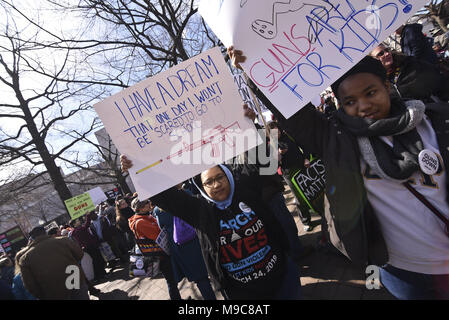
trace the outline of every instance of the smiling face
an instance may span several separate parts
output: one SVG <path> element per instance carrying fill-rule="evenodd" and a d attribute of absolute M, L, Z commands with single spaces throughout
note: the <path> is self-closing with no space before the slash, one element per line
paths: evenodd
<path fill-rule="evenodd" d="M 348 115 L 352 116 L 377 120 L 387 118 L 390 112 L 391 104 L 389 94 L 389 83 L 387 80 L 384 84 L 379 77 L 370 73 L 358 73 L 350 76 L 341 83 L 338 89 L 338 95 L 340 103 Z"/>
<path fill-rule="evenodd" d="M 377 46 L 370 54 L 373 58 L 378 59 L 387 70 L 391 69 L 392 68 L 394 63 L 393 60 L 393 56 L 391 50 L 385 46 L 381 44 L 382 45 Z"/>
<path fill-rule="evenodd" d="M 203 187 L 207 194 L 210 198 L 216 201 L 222 201 L 226 200 L 229 196 L 231 191 L 231 187 L 228 179 L 226 175 L 218 165 L 201 173 L 201 180 Z"/>

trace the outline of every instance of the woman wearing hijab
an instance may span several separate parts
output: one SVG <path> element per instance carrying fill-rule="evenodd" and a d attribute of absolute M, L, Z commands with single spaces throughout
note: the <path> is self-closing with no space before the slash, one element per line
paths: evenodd
<path fill-rule="evenodd" d="M 298 268 L 288 256 L 288 241 L 281 227 L 268 207 L 258 195 L 254 194 L 253 188 L 245 187 L 246 183 L 243 178 L 236 185 L 232 174 L 226 166 L 220 165 L 203 172 L 192 180 L 201 193 L 201 198 L 192 197 L 185 192 L 174 187 L 151 198 L 152 203 L 176 216 L 181 218 L 196 229 L 204 259 L 211 279 L 217 290 L 221 291 L 225 299 L 237 300 L 246 299 L 300 299 L 300 279 Z M 128 169 L 133 165 L 129 160 L 122 156 L 122 169 Z"/>

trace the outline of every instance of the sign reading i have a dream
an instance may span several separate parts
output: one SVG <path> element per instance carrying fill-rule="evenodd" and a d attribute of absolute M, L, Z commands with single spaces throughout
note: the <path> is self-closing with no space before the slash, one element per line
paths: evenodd
<path fill-rule="evenodd" d="M 133 167 L 129 170 L 131 178 L 140 199 L 146 199 L 183 181 L 215 165 L 230 159 L 261 143 L 254 125 L 251 120 L 243 116 L 242 101 L 221 52 L 218 47 L 206 51 L 169 69 L 120 92 L 94 105 L 107 131 L 120 153 L 127 156 L 133 163 Z"/>

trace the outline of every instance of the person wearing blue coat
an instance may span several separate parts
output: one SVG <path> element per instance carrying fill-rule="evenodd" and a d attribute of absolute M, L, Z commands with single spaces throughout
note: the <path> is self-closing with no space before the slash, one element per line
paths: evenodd
<path fill-rule="evenodd" d="M 157 219 L 159 226 L 161 229 L 165 228 L 168 234 L 168 238 L 170 249 L 170 255 L 175 281 L 180 282 L 185 276 L 190 282 L 195 282 L 204 300 L 216 300 L 216 297 L 209 280 L 207 271 L 202 254 L 200 245 L 197 236 L 192 240 L 180 245 L 176 244 L 173 237 L 174 230 L 173 226 L 174 222 L 174 218 L 172 214 L 157 207 L 153 208 L 153 214 Z"/>
<path fill-rule="evenodd" d="M 14 276 L 12 284 L 12 293 L 14 296 L 15 300 L 37 300 L 32 294 L 27 291 L 23 284 L 22 278 L 20 273 L 18 273 Z"/>

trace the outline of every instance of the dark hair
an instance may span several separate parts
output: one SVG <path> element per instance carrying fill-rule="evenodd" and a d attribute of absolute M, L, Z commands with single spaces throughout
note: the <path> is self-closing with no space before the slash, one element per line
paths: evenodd
<path fill-rule="evenodd" d="M 39 226 L 34 228 L 29 232 L 29 236 L 33 239 L 36 239 L 38 237 L 46 234 L 45 228 L 43 226 Z"/>
<path fill-rule="evenodd" d="M 278 123 L 275 121 L 271 121 L 267 123 L 267 126 L 271 129 L 278 129 L 279 127 Z"/>
<path fill-rule="evenodd" d="M 356 74 L 363 73 L 369 73 L 379 77 L 383 84 L 387 79 L 387 75 L 386 70 L 380 61 L 370 56 L 366 56 L 358 63 L 354 66 L 336 81 L 331 85 L 332 90 L 335 96 L 338 100 L 338 90 L 341 84 L 349 77 Z"/>
<path fill-rule="evenodd" d="M 58 233 L 59 229 L 55 227 L 52 228 L 47 231 L 47 235 L 56 235 Z"/>

